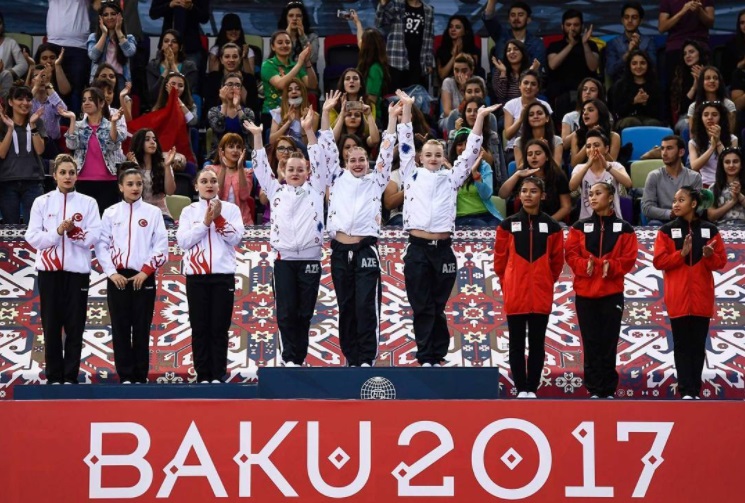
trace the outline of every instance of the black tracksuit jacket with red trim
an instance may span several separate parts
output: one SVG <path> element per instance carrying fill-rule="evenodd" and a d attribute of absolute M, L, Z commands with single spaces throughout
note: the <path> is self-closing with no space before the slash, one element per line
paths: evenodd
<path fill-rule="evenodd" d="M 633 226 L 614 214 L 602 217 L 593 212 L 591 217 L 577 221 L 570 229 L 565 248 L 567 263 L 574 274 L 574 290 L 577 295 L 590 298 L 598 298 L 624 292 L 624 276 L 634 268 L 638 252 L 638 242 Z M 593 260 L 594 264 L 592 275 L 587 275 L 588 260 Z M 603 279 L 603 268 L 606 260 L 609 264 L 607 276 Z"/>
<path fill-rule="evenodd" d="M 502 288 L 504 303 L 504 311 L 507 315 L 530 314 L 551 314 L 554 294 L 554 286 L 563 268 L 563 232 L 561 226 L 547 214 L 530 215 L 521 208 L 519 212 L 502 221 L 497 228 L 494 257 L 494 267 Z"/>
<path fill-rule="evenodd" d="M 688 316 L 712 317 L 714 313 L 714 301 L 715 297 L 713 271 L 724 268 L 727 261 L 726 253 L 722 238 L 716 226 L 709 222 L 696 219 L 690 223 L 680 217 L 660 227 L 654 246 L 653 266 L 663 272 L 664 298 L 669 318 Z M 692 235 L 691 251 L 684 257 L 680 253 L 688 233 Z M 703 256 L 703 247 L 708 244 L 713 247 L 714 253 L 708 258 Z"/>

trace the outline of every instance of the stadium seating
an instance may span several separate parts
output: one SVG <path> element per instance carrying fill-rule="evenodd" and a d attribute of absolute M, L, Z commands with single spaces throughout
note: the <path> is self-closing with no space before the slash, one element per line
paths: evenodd
<path fill-rule="evenodd" d="M 629 127 L 622 130 L 621 135 L 621 144 L 624 145 L 631 143 L 633 147 L 630 161 L 635 161 L 641 159 L 641 156 L 654 147 L 660 145 L 663 137 L 673 134 L 673 130 L 668 127 L 642 126 L 636 127 Z"/>

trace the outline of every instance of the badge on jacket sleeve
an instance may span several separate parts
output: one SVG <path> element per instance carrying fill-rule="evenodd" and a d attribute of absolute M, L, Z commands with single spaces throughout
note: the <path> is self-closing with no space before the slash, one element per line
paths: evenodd
<path fill-rule="evenodd" d="M 539 222 L 538 228 L 540 233 L 548 233 L 548 224 L 544 222 Z"/>
<path fill-rule="evenodd" d="M 518 222 L 512 222 L 511 225 L 511 230 L 513 233 L 516 232 L 520 232 L 522 227 L 521 226 L 521 222 L 517 221 Z"/>
<path fill-rule="evenodd" d="M 616 233 L 621 232 L 622 230 L 622 223 L 620 222 L 614 222 L 613 225 L 613 232 Z"/>
<path fill-rule="evenodd" d="M 711 235 L 710 234 L 710 229 L 706 228 L 702 228 L 701 231 L 701 237 L 705 239 L 710 239 Z"/>

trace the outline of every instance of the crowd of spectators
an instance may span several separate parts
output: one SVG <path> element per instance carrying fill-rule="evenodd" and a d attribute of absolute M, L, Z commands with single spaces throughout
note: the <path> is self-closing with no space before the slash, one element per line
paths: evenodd
<path fill-rule="evenodd" d="M 744 224 L 740 145 L 745 107 L 745 11 L 739 12 L 732 39 L 715 59 L 708 33 L 714 22 L 714 0 L 660 0 L 658 30 L 667 37 L 663 47 L 638 30 L 646 12 L 638 1 L 625 1 L 618 11 L 623 33 L 607 40 L 596 38 L 580 10 L 568 9 L 561 16 L 561 36 L 544 40 L 531 31 L 532 5 L 519 0 L 498 11 L 496 0 L 486 0 L 483 23 L 494 45 L 486 60 L 468 17 L 451 15 L 442 34 L 434 35 L 434 7 L 420 0 L 378 0 L 374 26 L 365 27 L 355 11 L 347 15 L 357 39 L 358 65 L 344 69 L 336 85 L 343 98 L 329 116 L 343 166 L 347 151 L 359 145 L 374 159 L 381 140 L 379 126 L 386 124 L 387 99 L 397 87 L 423 98 L 412 113 L 417 147 L 434 138 L 443 142 L 452 161 L 463 147 L 481 105 L 498 103 L 502 107 L 486 121 L 478 180 L 469 179 L 458 195 L 458 225 L 493 225 L 520 207 L 514 192 L 521 178 L 535 174 L 546 181 L 544 211 L 566 225 L 587 214 L 587 188 L 597 181 L 609 181 L 617 186 L 615 209 L 631 219 L 635 215 L 621 201 L 637 199 L 643 224 L 669 221 L 672 195 L 682 184 L 712 189 L 714 202 L 709 218 Z M 49 0 L 45 38 L 37 48 L 22 46 L 6 34 L 14 30 L 0 17 L 0 211 L 3 224 L 27 223 L 32 201 L 48 189 L 49 163 L 60 152 L 72 153 L 79 166 L 77 190 L 98 200 L 101 212 L 118 201 L 117 172 L 123 162 L 136 162 L 143 173 L 145 199 L 160 208 L 167 223 L 174 222 L 165 201 L 174 193 L 194 197 L 192 178 L 198 168 L 209 163 L 219 175 L 220 195 L 240 205 L 245 225 L 267 223 L 266 199 L 249 165 L 253 139 L 243 125 L 246 120 L 263 122 L 272 168 L 281 180 L 286 159 L 295 150 L 305 151 L 309 140 L 299 122 L 309 109 L 320 110 L 319 39 L 303 2 L 292 0 L 278 12 L 276 30 L 268 40 L 269 57 L 264 58 L 263 47 L 252 46 L 237 14 L 224 14 L 214 44 L 206 46 L 199 35 L 210 14 L 210 0 L 152 0 L 148 16 L 163 23 L 154 57 L 150 58 L 150 39 L 142 31 L 136 0 Z M 673 129 L 645 157 L 659 160 L 659 168 L 650 172 L 643 190 L 633 187 L 630 175 L 630 144 L 623 144 L 623 130 L 641 126 L 661 126 Z M 382 202 L 389 225 L 400 225 L 403 188 L 395 170 Z M 313 127 L 317 130 L 320 117 L 316 111 Z"/>

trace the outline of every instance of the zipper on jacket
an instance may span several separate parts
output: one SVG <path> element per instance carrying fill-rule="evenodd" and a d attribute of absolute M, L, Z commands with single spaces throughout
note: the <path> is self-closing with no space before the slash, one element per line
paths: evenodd
<path fill-rule="evenodd" d="M 131 249 L 131 240 L 132 226 L 133 208 L 133 204 L 129 204 L 130 210 L 129 221 L 128 232 L 127 255 L 125 262 L 125 268 L 129 269 L 128 263 L 130 255 Z"/>
<path fill-rule="evenodd" d="M 62 239 L 62 270 L 64 270 L 65 254 L 65 234 L 67 234 L 63 232 Z M 63 211 L 63 220 L 67 219 L 66 218 L 66 208 L 67 198 L 68 194 L 66 193 L 64 194 Z"/>
<path fill-rule="evenodd" d="M 599 216 L 600 222 L 600 240 L 598 254 L 598 258 L 600 259 L 603 255 L 603 249 L 604 227 L 604 220 L 602 216 Z"/>
<path fill-rule="evenodd" d="M 533 224 L 531 216 L 532 215 L 528 215 L 529 225 L 529 261 L 532 265 L 533 261 Z M 532 272 L 532 267 L 531 270 Z"/>

